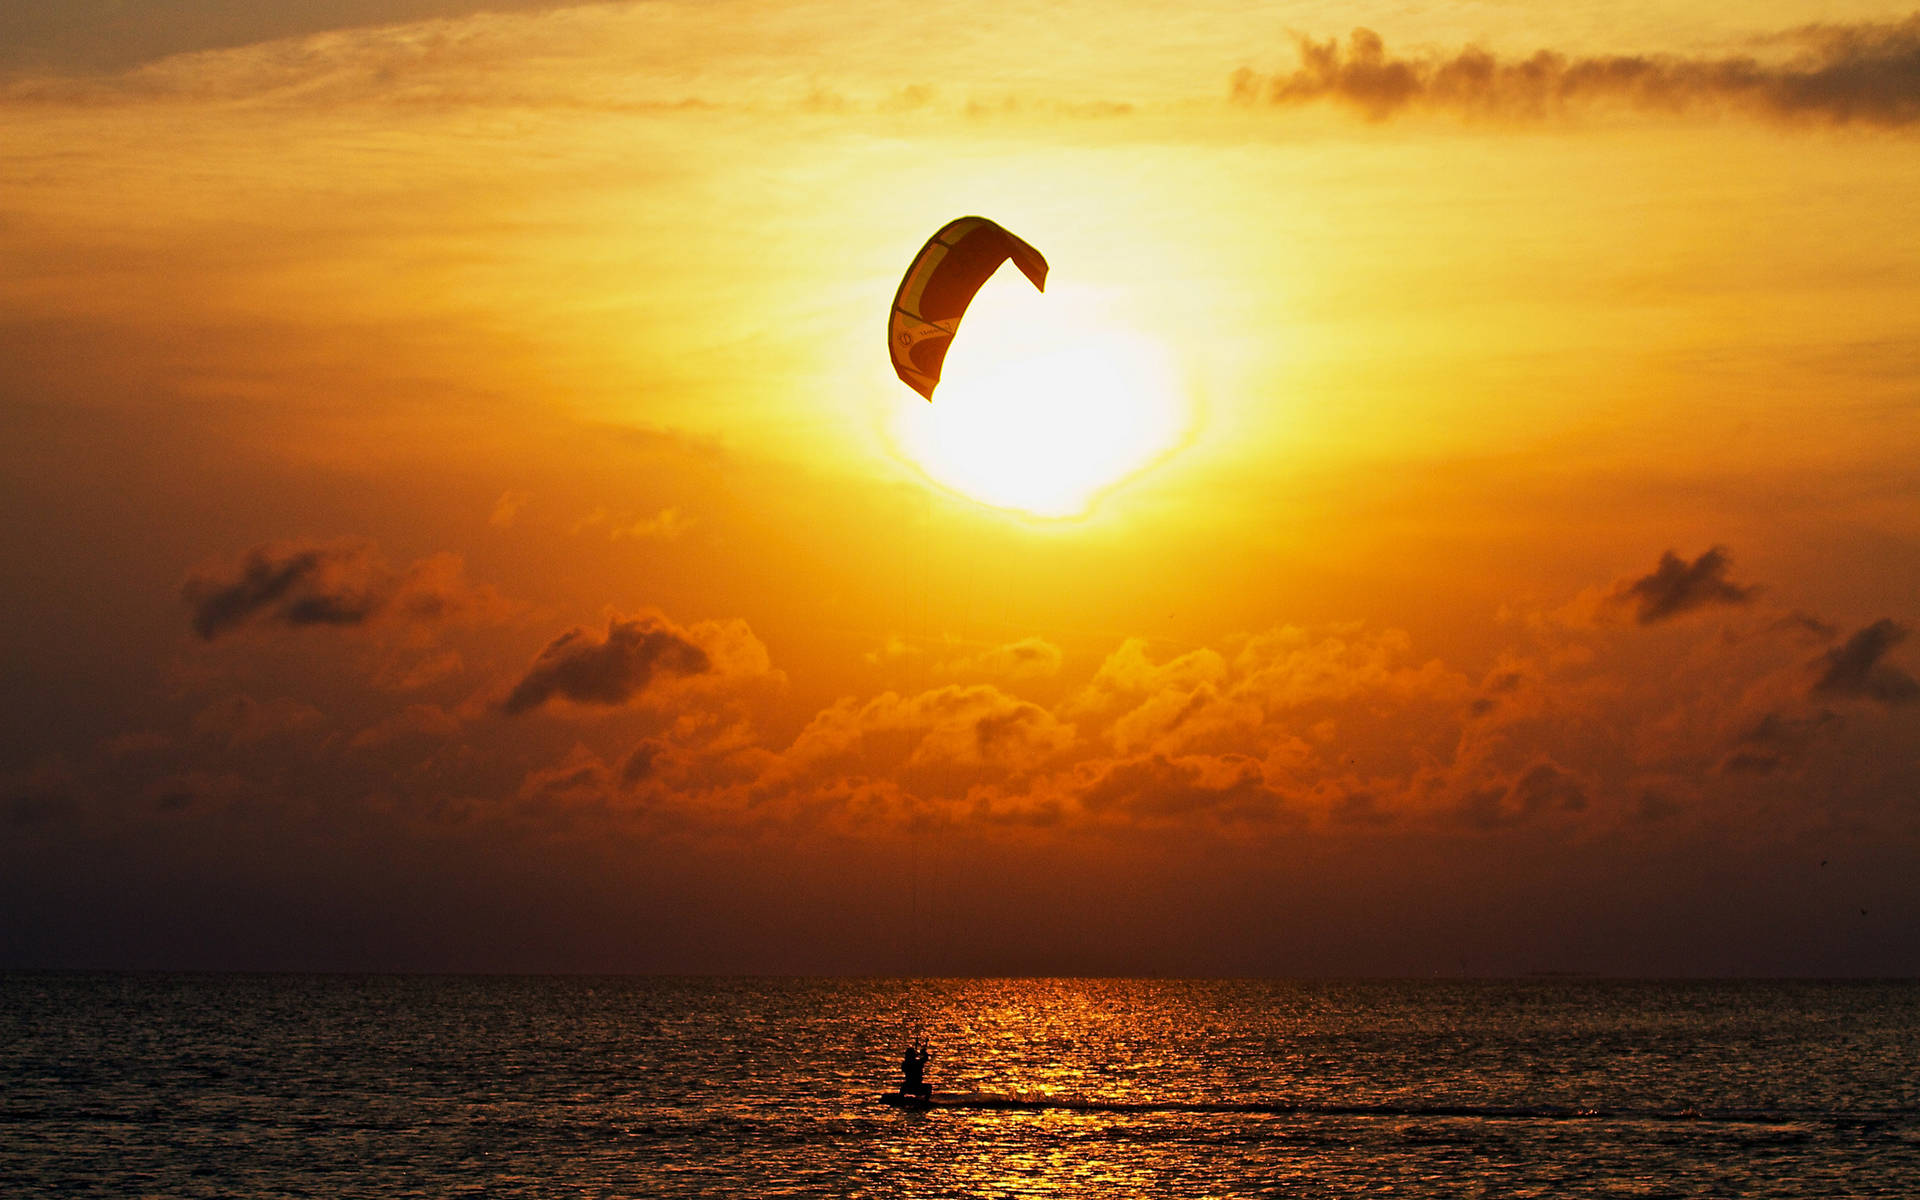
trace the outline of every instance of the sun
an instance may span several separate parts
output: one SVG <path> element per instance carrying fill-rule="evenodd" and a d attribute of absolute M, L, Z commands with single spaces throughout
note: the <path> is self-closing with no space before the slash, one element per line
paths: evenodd
<path fill-rule="evenodd" d="M 1191 423 L 1191 409 L 1171 355 L 1155 340 L 1104 313 L 1096 295 L 1060 286 L 1044 296 L 997 276 L 975 297 L 947 358 L 938 391 L 930 404 L 902 387 L 894 416 L 894 441 L 931 481 L 982 503 L 1046 518 L 1074 517 L 1086 513 L 1107 489 L 1163 459 L 1183 441 Z"/>

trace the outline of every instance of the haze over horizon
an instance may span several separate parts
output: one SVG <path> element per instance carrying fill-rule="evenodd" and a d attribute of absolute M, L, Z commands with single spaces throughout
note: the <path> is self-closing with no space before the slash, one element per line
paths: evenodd
<path fill-rule="evenodd" d="M 861 0 L 560 3 L 30 3 L 0 20 L 0 663 L 13 692 L 0 728 L 0 967 L 919 974 L 1913 976 L 1920 966 L 1920 348 L 1920 12 L 1872 3 L 1340 5 L 979 2 L 964 23 Z M 1006 268 L 979 294 L 930 406 L 893 377 L 881 335 L 899 273 L 932 230 L 962 213 L 989 215 L 1047 256 L 1044 295 Z"/>

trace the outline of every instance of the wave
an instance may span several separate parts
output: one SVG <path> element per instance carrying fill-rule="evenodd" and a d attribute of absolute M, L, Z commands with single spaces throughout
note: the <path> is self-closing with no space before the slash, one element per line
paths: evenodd
<path fill-rule="evenodd" d="M 1511 1121 L 1626 1121 L 1788 1125 L 1812 1122 L 1827 1124 L 1876 1124 L 1917 1116 L 1909 1111 L 1843 1112 L 1682 1108 L 1608 1108 L 1541 1105 L 1493 1105 L 1404 1102 L 1342 1103 L 1259 1100 L 1238 1101 L 1120 1100 L 1040 1093 L 936 1092 L 926 1103 L 906 1107 L 971 1110 L 1072 1111 L 1141 1114 L 1235 1114 L 1377 1118 L 1458 1118 Z M 896 1092 L 880 1095 L 881 1102 L 901 1106 Z"/>

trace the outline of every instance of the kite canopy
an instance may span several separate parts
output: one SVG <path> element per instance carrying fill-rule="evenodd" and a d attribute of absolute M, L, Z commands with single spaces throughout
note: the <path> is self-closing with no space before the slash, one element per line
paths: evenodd
<path fill-rule="evenodd" d="M 907 269 L 895 297 L 889 319 L 889 344 L 892 362 L 901 379 L 930 401 L 940 379 L 942 364 L 961 319 L 975 294 L 1009 257 L 1038 290 L 1044 291 L 1048 266 L 1043 256 L 1029 244 L 988 219 L 969 215 L 948 223 L 930 238 Z"/>

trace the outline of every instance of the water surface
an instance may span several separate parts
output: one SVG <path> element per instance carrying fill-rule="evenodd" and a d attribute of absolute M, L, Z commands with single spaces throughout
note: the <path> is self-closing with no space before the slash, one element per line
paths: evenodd
<path fill-rule="evenodd" d="M 1911 1196 L 1920 1177 L 1920 985 L 1908 983 L 1632 983 L 1559 980 L 1450 983 L 788 980 L 16 973 L 0 977 L 0 1195 L 401 1197 L 461 1195 L 1236 1196 Z M 932 1035 L 938 1105 L 925 1113 L 896 1112 L 876 1099 L 896 1082 L 901 1037 L 919 1027 Z"/>

